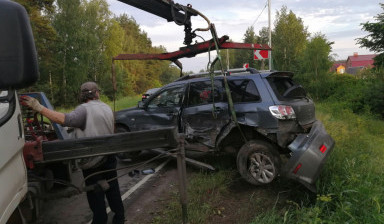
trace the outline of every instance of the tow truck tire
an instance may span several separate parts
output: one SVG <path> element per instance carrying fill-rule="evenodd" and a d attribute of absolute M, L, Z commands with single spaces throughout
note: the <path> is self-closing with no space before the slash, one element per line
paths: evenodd
<path fill-rule="evenodd" d="M 131 161 L 141 153 L 140 151 L 136 152 L 131 152 L 123 153 L 119 153 L 115 156 L 118 158 L 122 161 L 130 162 Z M 130 132 L 129 128 L 125 126 L 121 125 L 116 125 L 116 133 L 119 133 Z"/>
<path fill-rule="evenodd" d="M 279 172 L 281 162 L 279 154 L 275 147 L 267 142 L 255 140 L 253 140 L 244 144 L 239 151 L 237 157 L 237 167 L 240 174 L 246 181 L 254 185 L 263 185 L 271 183 L 277 176 Z"/>

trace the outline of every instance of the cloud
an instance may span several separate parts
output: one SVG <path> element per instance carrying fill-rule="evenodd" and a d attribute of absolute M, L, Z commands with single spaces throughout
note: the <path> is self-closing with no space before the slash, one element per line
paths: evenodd
<path fill-rule="evenodd" d="M 331 41 L 336 42 L 333 46 L 334 52 L 340 55 L 350 55 L 355 51 L 360 51 L 369 52 L 365 49 L 360 49 L 355 40 L 356 38 L 366 35 L 361 29 L 361 23 L 369 21 L 374 22 L 374 16 L 382 12 L 379 4 L 382 0 L 370 0 L 366 1 L 356 0 L 284 0 L 273 0 L 271 13 L 272 21 L 272 25 L 275 18 L 276 11 L 280 11 L 284 5 L 298 17 L 302 18 L 304 25 L 308 27 L 308 32 L 313 33 L 320 32 L 325 35 Z M 208 17 L 216 26 L 218 36 L 227 35 L 234 41 L 241 42 L 245 33 L 246 29 L 254 23 L 255 32 L 258 33 L 261 28 L 268 26 L 268 7 L 262 12 L 267 0 L 239 0 L 235 1 L 231 0 L 173 0 L 177 3 L 185 5 L 191 3 L 193 7 Z M 106 0 L 110 5 L 110 10 L 117 15 L 124 13 L 133 16 L 142 29 L 147 33 L 152 42 L 155 46 L 162 45 L 169 51 L 176 50 L 183 45 L 184 34 L 183 28 L 156 16 L 115 0 Z M 200 56 L 195 64 L 192 59 L 188 59 L 188 64 L 194 64 L 197 66 L 185 66 L 185 68 L 190 67 L 196 72 L 202 68 L 202 56 Z M 205 21 L 200 18 L 193 17 L 192 22 L 192 28 L 203 27 L 207 26 Z M 212 39 L 209 32 L 198 32 L 205 40 Z M 260 14 L 259 20 L 255 21 Z"/>

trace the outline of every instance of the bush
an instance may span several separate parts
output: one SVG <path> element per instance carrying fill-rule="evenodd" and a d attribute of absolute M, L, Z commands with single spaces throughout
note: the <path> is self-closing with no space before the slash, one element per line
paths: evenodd
<path fill-rule="evenodd" d="M 328 98 L 333 95 L 336 88 L 337 88 L 335 79 L 336 77 L 335 75 L 328 73 L 321 74 L 321 72 L 317 77 L 313 75 L 315 74 L 309 73 L 305 73 L 303 74 L 299 74 L 295 76 L 294 75 L 294 80 L 302 85 L 307 91 L 311 97 L 317 100 L 323 100 Z"/>
<path fill-rule="evenodd" d="M 378 115 L 384 118 L 384 74 L 383 70 L 375 69 L 364 69 L 356 76 L 348 74 L 337 74 L 333 73 L 319 74 L 317 78 L 312 74 L 308 73 L 304 74 L 299 74 L 294 77 L 295 81 L 303 85 L 308 92 L 309 96 L 313 98 L 316 101 L 337 102 L 343 108 L 348 108 L 353 112 L 359 114 L 368 113 Z"/>

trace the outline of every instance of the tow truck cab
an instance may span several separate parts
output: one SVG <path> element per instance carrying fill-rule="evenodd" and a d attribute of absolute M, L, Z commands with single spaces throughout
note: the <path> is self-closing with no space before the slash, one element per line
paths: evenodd
<path fill-rule="evenodd" d="M 35 82 L 38 77 L 37 56 L 29 19 L 26 10 L 20 5 L 11 1 L 0 1 L 0 143 L 0 224 L 11 222 L 10 218 L 20 203 L 24 198 L 28 190 L 27 177 L 25 163 L 23 158 L 24 136 L 21 113 L 16 90 L 27 87 Z"/>

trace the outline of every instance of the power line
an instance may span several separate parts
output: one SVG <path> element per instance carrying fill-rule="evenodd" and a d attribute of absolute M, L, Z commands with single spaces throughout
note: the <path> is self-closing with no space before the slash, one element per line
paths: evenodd
<path fill-rule="evenodd" d="M 268 0 L 267 0 L 264 7 L 261 12 L 255 20 L 252 25 L 252 27 L 253 27 L 255 23 L 256 23 L 263 12 L 267 6 Z"/>

